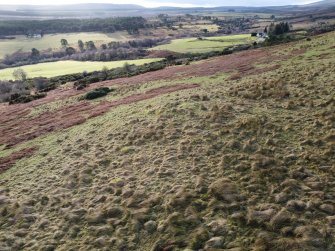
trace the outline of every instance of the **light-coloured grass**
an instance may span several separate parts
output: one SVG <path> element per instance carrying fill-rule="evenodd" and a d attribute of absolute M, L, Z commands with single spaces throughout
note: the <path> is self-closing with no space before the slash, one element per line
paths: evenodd
<path fill-rule="evenodd" d="M 63 61 L 44 63 L 19 67 L 11 68 L 0 70 L 0 80 L 9 80 L 13 79 L 13 71 L 19 68 L 23 69 L 27 74 L 28 78 L 41 77 L 52 77 L 70 74 L 83 72 L 84 71 L 90 72 L 100 70 L 105 66 L 109 69 L 120 67 L 122 67 L 126 62 L 130 64 L 140 65 L 157 61 L 162 60 L 158 58 L 153 59 L 145 59 L 133 60 L 115 61 L 107 62 L 87 61 L 83 62 L 79 61 Z"/>
<path fill-rule="evenodd" d="M 250 17 L 259 16 L 257 17 L 264 18 L 270 18 L 272 14 L 273 13 L 251 13 L 253 12 L 248 13 L 242 12 L 203 12 L 205 13 L 201 13 L 201 15 L 206 16 L 210 15 L 211 16 L 215 17 L 232 18 Z M 277 14 L 276 16 L 278 16 Z"/>
<path fill-rule="evenodd" d="M 189 53 L 187 52 L 195 53 L 199 53 L 213 51 L 218 51 L 222 50 L 227 47 L 236 45 L 252 43 L 256 38 L 250 36 L 250 34 L 242 34 L 240 35 L 224 36 L 203 38 L 202 40 L 196 38 L 192 38 L 172 40 L 171 43 L 154 47 L 153 50 L 166 50 L 183 53 Z"/>
<path fill-rule="evenodd" d="M 19 50 L 25 51 L 29 51 L 33 48 L 40 50 L 55 49 L 59 49 L 61 45 L 60 44 L 60 39 L 66 39 L 70 46 L 77 47 L 78 40 L 87 41 L 94 41 L 98 45 L 109 42 L 114 41 L 123 41 L 131 39 L 126 32 L 117 32 L 108 34 L 91 32 L 89 33 L 70 33 L 50 34 L 44 35 L 43 38 L 27 38 L 24 35 L 16 36 L 16 39 L 12 40 L 0 40 L 0 58 L 2 58 L 7 54 L 11 54 Z"/>
<path fill-rule="evenodd" d="M 198 31 L 199 32 L 205 29 L 206 29 L 210 32 L 214 32 L 218 31 L 219 26 L 215 24 L 193 24 L 183 23 L 182 29 Z M 175 28 L 179 28 L 179 26 L 175 26 Z"/>

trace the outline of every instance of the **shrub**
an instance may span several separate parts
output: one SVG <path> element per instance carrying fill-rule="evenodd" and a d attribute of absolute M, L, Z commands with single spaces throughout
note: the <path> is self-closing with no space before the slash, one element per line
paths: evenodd
<path fill-rule="evenodd" d="M 0 102 L 6 102 L 10 101 L 10 99 L 11 95 L 16 94 L 22 95 L 26 95 L 30 93 L 28 86 L 23 82 L 19 81 L 0 81 Z"/>
<path fill-rule="evenodd" d="M 42 91 L 49 90 L 50 86 L 50 84 L 47 78 L 44 78 L 40 77 L 38 78 L 34 78 L 33 81 L 34 87 L 37 89 L 35 90 Z"/>
<path fill-rule="evenodd" d="M 85 94 L 81 99 L 82 100 L 91 100 L 105 96 L 110 92 L 114 90 L 107 87 L 100 87 L 102 88 L 98 88 L 91 91 Z"/>
<path fill-rule="evenodd" d="M 33 95 L 29 94 L 21 94 L 15 93 L 10 96 L 9 104 L 27 103 L 37 99 L 39 99 L 44 97 L 48 94 L 44 93 L 37 93 Z"/>
<path fill-rule="evenodd" d="M 16 79 L 14 80 L 25 81 L 27 78 L 27 74 L 23 69 L 19 68 L 13 71 L 13 77 Z"/>

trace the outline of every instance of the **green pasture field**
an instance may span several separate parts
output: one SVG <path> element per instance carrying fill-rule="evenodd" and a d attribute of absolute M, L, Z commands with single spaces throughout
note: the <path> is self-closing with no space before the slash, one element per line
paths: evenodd
<path fill-rule="evenodd" d="M 77 47 L 78 40 L 82 40 L 83 42 L 90 41 L 94 41 L 98 45 L 103 43 L 107 43 L 113 41 L 125 41 L 130 39 L 127 32 L 103 33 L 89 32 L 84 33 L 70 33 L 48 34 L 45 35 L 41 38 L 28 38 L 23 35 L 15 36 L 16 38 L 12 40 L 10 39 L 0 39 L 0 58 L 4 58 L 6 54 L 11 54 L 18 50 L 27 51 L 31 51 L 32 48 L 35 48 L 39 50 L 58 49 L 62 46 L 60 43 L 61 39 L 66 39 L 70 46 Z"/>
<path fill-rule="evenodd" d="M 201 53 L 213 51 L 218 51 L 222 50 L 227 47 L 236 45 L 245 44 L 249 44 L 255 41 L 257 38 L 253 37 L 249 34 L 241 34 L 239 35 L 224 36 L 214 37 L 209 37 L 200 39 L 196 38 L 192 38 L 180 39 L 172 40 L 171 43 L 155 47 L 151 50 L 165 50 L 177 52 L 182 53 Z"/>
<path fill-rule="evenodd" d="M 9 80 L 13 79 L 13 71 L 19 68 L 23 69 L 27 74 L 28 78 L 41 77 L 47 77 L 47 78 L 64 75 L 83 72 L 84 71 L 90 72 L 100 70 L 105 66 L 109 69 L 120 67 L 122 67 L 126 62 L 130 64 L 140 65 L 157 61 L 162 60 L 158 58 L 153 59 L 146 59 L 132 60 L 116 61 L 106 62 L 88 61 L 84 62 L 78 61 L 61 61 L 22 66 L 23 67 L 17 67 L 0 70 L 0 80 Z"/>

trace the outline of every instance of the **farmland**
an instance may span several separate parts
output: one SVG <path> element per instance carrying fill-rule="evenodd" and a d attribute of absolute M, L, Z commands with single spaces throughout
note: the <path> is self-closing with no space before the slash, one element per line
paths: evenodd
<path fill-rule="evenodd" d="M 107 43 L 113 41 L 124 41 L 129 40 L 129 36 L 126 32 L 104 33 L 75 33 L 53 34 L 47 34 L 42 37 L 44 38 L 28 38 L 24 35 L 16 36 L 14 40 L 0 39 L 0 58 L 3 58 L 6 54 L 10 54 L 15 52 L 19 50 L 26 51 L 31 51 L 32 48 L 35 48 L 39 50 L 56 49 L 62 48 L 60 43 L 61 39 L 66 39 L 70 46 L 77 47 L 78 40 L 87 41 L 93 41 L 98 45 L 103 43 Z"/>
<path fill-rule="evenodd" d="M 84 62 L 67 60 L 68 61 L 61 61 L 45 63 L 30 65 L 19 67 L 27 73 L 29 78 L 40 77 L 47 77 L 47 78 L 75 73 L 79 73 L 85 71 L 87 72 L 98 71 L 105 67 L 109 69 L 113 68 L 122 67 L 126 63 L 140 65 L 161 60 L 162 59 L 140 59 L 136 60 L 114 61 L 106 62 L 102 62 L 88 61 Z M 17 67 L 13 68 L 9 68 L 0 70 L 0 80 L 8 80 L 13 79 L 13 72 Z"/>
<path fill-rule="evenodd" d="M 256 38 L 251 37 L 250 34 L 244 34 L 240 35 L 222 36 L 214 37 L 210 37 L 206 38 L 206 37 L 200 39 L 198 38 L 192 38 L 180 39 L 172 40 L 171 43 L 155 47 L 151 50 L 165 50 L 177 52 L 182 53 L 200 53 L 212 51 L 218 51 L 222 50 L 227 47 L 232 46 L 243 44 L 252 44 L 252 42 L 256 41 Z"/>

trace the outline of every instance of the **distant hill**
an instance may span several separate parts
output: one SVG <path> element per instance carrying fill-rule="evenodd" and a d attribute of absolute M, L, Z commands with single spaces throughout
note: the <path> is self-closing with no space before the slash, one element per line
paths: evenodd
<path fill-rule="evenodd" d="M 49 11 L 83 11 L 106 10 L 104 11 L 113 10 L 143 10 L 146 8 L 144 7 L 139 5 L 127 4 L 110 4 L 92 3 L 88 3 L 86 4 L 80 4 L 62 5 L 56 6 L 44 5 L 30 6 L 32 5 L 17 6 L 17 11 L 25 11 L 29 10 L 40 11 L 44 10 Z"/>
<path fill-rule="evenodd" d="M 335 7 L 335 0 L 323 0 L 325 1 L 314 2 L 316 3 L 307 4 L 306 6 L 325 6 L 334 5 Z"/>
<path fill-rule="evenodd" d="M 271 6 L 258 7 L 238 6 L 222 6 L 210 8 L 202 7 L 184 8 L 163 6 L 155 8 L 147 8 L 139 5 L 131 4 L 105 4 L 97 3 L 77 4 L 53 6 L 51 5 L 0 5 L 0 19 L 4 19 L 8 18 L 15 19 L 26 19 L 33 18 L 37 19 L 74 18 L 103 18 L 115 16 L 145 16 L 156 15 L 161 13 L 174 14 L 196 13 L 203 11 L 212 11 L 227 12 L 233 9 L 237 12 L 270 13 L 281 13 L 286 12 L 290 13 L 308 11 L 308 12 L 324 10 L 329 11 L 327 10 L 333 11 L 333 6 L 335 9 L 335 0 L 325 0 L 319 2 L 303 5 Z"/>

